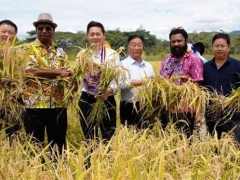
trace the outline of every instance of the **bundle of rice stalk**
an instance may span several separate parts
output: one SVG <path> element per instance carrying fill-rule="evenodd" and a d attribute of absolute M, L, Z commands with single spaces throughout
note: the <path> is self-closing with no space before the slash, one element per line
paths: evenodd
<path fill-rule="evenodd" d="M 77 58 L 75 62 L 75 66 L 74 73 L 72 77 L 72 83 L 79 82 L 79 79 L 82 79 L 87 71 L 93 71 L 94 65 L 96 64 L 92 61 L 91 57 L 94 53 L 91 48 L 85 47 L 87 48 L 80 48 L 80 52 L 78 53 Z"/>
<path fill-rule="evenodd" d="M 64 101 L 72 103 L 73 102 L 72 100 L 76 97 L 75 92 L 79 92 L 83 84 L 83 79 L 86 72 L 87 71 L 93 71 L 94 67 L 96 64 L 92 61 L 91 57 L 93 54 L 93 53 L 92 49 L 87 47 L 83 48 L 79 47 L 80 51 L 77 56 L 75 63 L 73 76 L 70 78 L 63 78 L 67 85 L 67 88 L 65 88 L 65 92 Z"/>
<path fill-rule="evenodd" d="M 24 108 L 22 104 L 21 103 L 21 94 L 23 91 L 23 80 L 25 77 L 24 63 L 22 60 L 26 59 L 25 58 L 18 55 L 21 50 L 21 46 L 14 46 L 7 43 L 1 46 L 1 59 L 2 59 L 0 71 L 1 80 L 0 97 L 1 107 L 1 111 L 4 115 L 4 118 L 8 120 L 9 123 L 14 123 L 20 120 L 20 117 Z"/>
<path fill-rule="evenodd" d="M 211 95 L 211 102 L 208 108 L 208 112 L 207 110 L 208 115 L 212 117 L 212 121 L 217 121 L 220 123 L 225 123 L 231 120 L 231 117 L 235 114 L 233 113 L 239 112 L 240 104 L 240 88 L 237 89 L 232 91 L 229 96 L 225 96 L 217 92 L 213 92 Z M 225 121 L 222 121 L 223 120 Z"/>
<path fill-rule="evenodd" d="M 108 87 L 113 83 L 117 86 L 120 82 L 124 82 L 125 77 L 124 74 L 125 74 L 124 71 L 120 65 L 116 63 L 116 62 L 119 57 L 118 51 L 117 53 L 114 57 L 114 59 L 103 64 L 101 64 L 99 65 L 101 72 L 100 81 L 98 87 L 98 92 L 96 93 L 100 94 L 107 90 Z M 108 108 L 105 104 L 103 99 L 96 96 L 97 100 L 92 109 L 89 115 L 88 120 L 89 121 L 93 121 L 98 120 L 96 121 L 101 121 L 104 116 L 107 115 L 108 117 Z M 111 108 L 115 108 L 113 105 Z"/>
<path fill-rule="evenodd" d="M 175 83 L 175 87 L 177 92 L 175 98 L 173 99 L 177 100 L 173 102 L 170 106 L 170 108 L 172 104 L 172 109 L 174 109 L 176 111 L 182 107 L 190 109 L 192 109 L 197 113 L 205 112 L 206 106 L 209 102 L 210 96 L 209 92 L 203 87 L 200 87 L 196 85 L 196 84 L 189 80 L 185 83 L 181 85 L 176 85 Z M 171 92 L 169 98 L 173 96 Z"/>
<path fill-rule="evenodd" d="M 194 112 L 198 113 L 205 112 L 206 106 L 210 99 L 210 93 L 203 87 L 199 87 L 190 80 L 185 83 L 181 84 L 176 84 L 176 78 L 181 78 L 173 75 L 170 79 L 166 79 L 159 77 L 148 79 L 145 81 L 144 88 L 138 88 L 138 92 L 134 95 L 134 99 L 139 99 L 140 103 L 141 109 L 146 116 L 150 116 L 155 115 L 159 117 L 163 111 L 167 110 L 171 112 L 180 112 L 178 111 L 186 112 L 191 111 L 189 112 Z"/>
<path fill-rule="evenodd" d="M 148 78 L 144 81 L 144 85 L 141 87 L 137 88 L 137 93 L 135 93 L 132 99 L 134 104 L 135 104 L 138 100 L 140 104 L 140 108 L 139 111 L 142 111 L 145 118 L 146 117 L 153 115 L 153 114 L 158 115 L 164 108 L 168 106 L 167 94 L 168 90 L 166 90 L 166 88 L 170 88 L 172 87 L 168 85 L 169 81 L 165 81 L 164 79 L 158 77 L 156 78 Z"/>
<path fill-rule="evenodd" d="M 223 104 L 223 108 L 233 107 L 233 108 L 237 110 L 237 108 L 240 108 L 240 87 L 234 90 L 235 89 L 233 89 L 230 94 L 229 96 L 225 97 L 222 103 Z"/>

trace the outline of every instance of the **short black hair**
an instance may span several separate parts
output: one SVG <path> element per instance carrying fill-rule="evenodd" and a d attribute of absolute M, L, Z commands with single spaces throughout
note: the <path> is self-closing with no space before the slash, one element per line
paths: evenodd
<path fill-rule="evenodd" d="M 103 35 L 105 33 L 105 29 L 103 25 L 99 22 L 93 21 L 89 22 L 89 24 L 87 26 L 87 33 L 88 33 L 90 28 L 96 26 L 101 28 Z"/>
<path fill-rule="evenodd" d="M 223 39 L 226 40 L 226 41 L 229 46 L 231 42 L 230 41 L 230 36 L 228 34 L 224 33 L 218 33 L 214 35 L 212 39 L 212 45 L 215 41 L 215 40 L 219 39 Z"/>
<path fill-rule="evenodd" d="M 13 26 L 15 29 L 16 34 L 18 30 L 17 25 L 10 20 L 2 20 L 1 22 L 0 20 L 0 25 L 5 24 L 7 24 Z"/>
<path fill-rule="evenodd" d="M 169 35 L 169 39 L 171 40 L 171 36 L 177 34 L 182 34 L 185 39 L 188 39 L 188 33 L 184 30 L 186 29 L 181 28 L 177 28 L 173 30 L 172 30 Z"/>
<path fill-rule="evenodd" d="M 141 35 L 134 35 L 136 34 L 129 36 L 128 41 L 127 39 L 127 44 L 129 44 L 131 40 L 137 38 L 141 39 L 141 40 L 144 45 L 144 37 Z"/>

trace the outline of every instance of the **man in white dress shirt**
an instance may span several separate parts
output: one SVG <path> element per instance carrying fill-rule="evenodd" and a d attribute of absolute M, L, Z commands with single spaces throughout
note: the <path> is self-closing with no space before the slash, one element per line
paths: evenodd
<path fill-rule="evenodd" d="M 137 128 L 142 128 L 144 124 L 147 124 L 145 123 L 140 111 L 139 113 L 134 107 L 133 103 L 132 98 L 137 89 L 135 88 L 143 85 L 145 79 L 149 77 L 154 77 L 155 73 L 153 68 L 151 64 L 142 59 L 142 55 L 144 47 L 144 40 L 143 36 L 139 35 L 131 35 L 128 39 L 127 44 L 129 55 L 127 58 L 122 61 L 122 65 L 127 72 L 127 76 L 128 76 L 127 80 L 123 86 L 121 86 L 121 110 L 120 108 L 121 123 L 124 124 L 130 125 L 137 126 Z M 137 101 L 136 106 L 138 110 L 139 108 L 139 104 Z"/>

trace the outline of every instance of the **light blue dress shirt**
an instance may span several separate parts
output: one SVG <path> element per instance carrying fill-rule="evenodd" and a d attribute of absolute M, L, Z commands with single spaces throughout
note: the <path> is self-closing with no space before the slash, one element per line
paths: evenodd
<path fill-rule="evenodd" d="M 134 80 L 139 80 L 144 79 L 148 77 L 154 77 L 155 75 L 154 69 L 153 69 L 152 65 L 144 60 L 142 60 L 142 62 L 140 64 L 134 60 L 131 56 L 128 56 L 127 58 L 122 61 L 121 62 L 123 67 L 126 71 L 126 76 L 127 78 L 125 82 L 120 84 L 121 92 L 121 100 L 124 101 L 128 102 L 132 102 L 132 98 L 135 93 L 136 93 L 137 89 L 138 88 L 131 88 L 130 85 L 131 81 Z"/>

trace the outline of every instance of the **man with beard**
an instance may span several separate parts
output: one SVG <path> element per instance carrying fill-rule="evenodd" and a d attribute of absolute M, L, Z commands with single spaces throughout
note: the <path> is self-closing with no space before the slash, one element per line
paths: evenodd
<path fill-rule="evenodd" d="M 203 81 L 203 62 L 198 56 L 188 49 L 187 42 L 188 44 L 188 33 L 181 27 L 176 28 L 172 28 L 170 34 L 169 33 L 171 54 L 166 55 L 162 60 L 161 67 L 159 75 L 164 78 L 171 78 L 171 76 L 179 76 L 175 82 L 180 85 L 190 80 L 198 86 L 200 81 Z M 198 114 L 194 113 L 186 108 L 182 108 L 176 112 L 170 111 L 172 112 L 167 112 L 161 117 L 163 129 L 165 128 L 168 122 L 176 123 L 177 128 L 179 129 L 183 128 L 183 131 L 187 134 L 188 138 L 193 133 L 194 125 L 201 124 L 202 117 Z M 186 122 L 178 121 L 179 120 L 186 120 Z"/>

